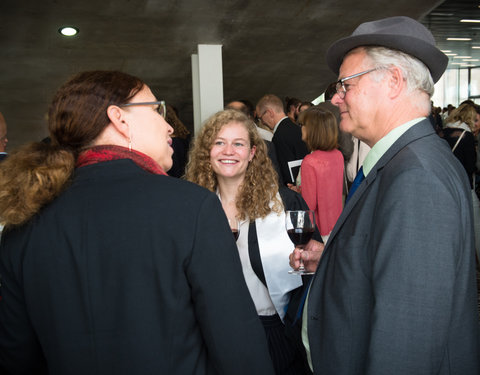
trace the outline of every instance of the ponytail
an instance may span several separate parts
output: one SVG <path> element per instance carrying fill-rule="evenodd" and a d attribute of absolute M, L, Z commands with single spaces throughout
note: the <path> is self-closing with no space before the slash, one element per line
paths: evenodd
<path fill-rule="evenodd" d="M 73 152 L 57 145 L 53 145 L 42 142 L 26 144 L 8 156 L 5 160 L 0 163 L 0 222 L 6 226 L 23 224 L 30 219 L 64 190 L 70 181 L 75 165 L 75 156 Z"/>

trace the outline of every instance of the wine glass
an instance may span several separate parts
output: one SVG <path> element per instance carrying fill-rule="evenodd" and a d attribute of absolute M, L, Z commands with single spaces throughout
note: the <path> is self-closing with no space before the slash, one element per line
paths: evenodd
<path fill-rule="evenodd" d="M 235 241 L 237 241 L 239 236 L 240 230 L 239 226 L 240 224 L 238 219 L 236 218 L 228 218 L 228 220 L 232 233 L 234 237 Z"/>
<path fill-rule="evenodd" d="M 291 240 L 297 248 L 303 249 L 313 236 L 315 228 L 315 221 L 314 212 L 311 210 L 295 210 L 293 211 L 286 211 L 286 219 L 285 223 L 287 232 Z M 300 266 L 298 270 L 290 270 L 289 274 L 301 274 L 306 275 L 315 273 L 313 272 L 305 271 L 303 260 L 300 260 Z"/>

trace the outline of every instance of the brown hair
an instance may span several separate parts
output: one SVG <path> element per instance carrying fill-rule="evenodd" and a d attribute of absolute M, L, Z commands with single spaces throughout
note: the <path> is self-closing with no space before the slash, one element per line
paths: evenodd
<path fill-rule="evenodd" d="M 59 88 L 52 101 L 48 115 L 48 122 L 51 144 L 43 142 L 32 143 L 21 147 L 0 164 L 0 202 L 1 222 L 5 225 L 19 225 L 25 223 L 44 206 L 60 194 L 68 184 L 74 170 L 76 158 L 81 149 L 89 146 L 100 134 L 110 122 L 107 115 L 107 107 L 114 104 L 125 104 L 143 88 L 144 84 L 141 80 L 125 73 L 112 71 L 93 71 L 78 74 Z"/>
<path fill-rule="evenodd" d="M 185 126 L 181 120 L 178 117 L 173 107 L 167 104 L 166 107 L 166 113 L 165 120 L 171 125 L 174 130 L 172 136 L 177 137 L 184 139 L 187 139 L 190 134 L 190 132 Z"/>
<path fill-rule="evenodd" d="M 222 127 L 233 122 L 240 123 L 248 130 L 250 147 L 256 146 L 256 152 L 247 169 L 245 178 L 237 194 L 236 205 L 241 220 L 249 219 L 250 221 L 267 216 L 272 211 L 279 213 L 283 210 L 283 206 L 276 196 L 278 191 L 277 175 L 267 154 L 267 146 L 256 130 L 255 124 L 242 112 L 235 110 L 225 110 L 217 113 L 208 119 L 195 139 L 189 154 L 189 161 L 186 168 L 186 179 L 215 192 L 218 184 L 216 176 L 212 169 L 210 162 L 210 151 L 217 136 Z M 275 202 L 273 207 L 269 206 L 271 201 Z"/>
<path fill-rule="evenodd" d="M 299 114 L 298 122 L 303 127 L 305 127 L 306 135 L 305 143 L 310 151 L 320 150 L 325 151 L 329 151 L 338 148 L 338 129 L 335 116 L 330 111 L 317 107 L 312 107 Z"/>
<path fill-rule="evenodd" d="M 472 131 L 474 129 L 475 121 L 477 113 L 475 106 L 469 103 L 463 103 L 457 108 L 453 110 L 446 120 L 446 123 L 454 123 L 458 121 L 467 124 Z"/>

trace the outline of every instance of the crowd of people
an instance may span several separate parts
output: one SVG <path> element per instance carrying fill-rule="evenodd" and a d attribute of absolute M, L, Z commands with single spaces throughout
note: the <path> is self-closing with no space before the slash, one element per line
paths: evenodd
<path fill-rule="evenodd" d="M 0 163 L 0 220 L 5 225 L 0 244 L 0 374 L 273 374 L 280 375 L 427 374 L 474 375 L 480 372 L 475 250 L 480 248 L 480 204 L 476 195 L 477 149 L 480 126 L 480 107 L 469 100 L 443 112 L 430 104 L 434 84 L 445 71 L 448 59 L 436 46 L 429 30 L 409 17 L 393 17 L 361 24 L 350 36 L 334 42 L 326 53 L 327 64 L 340 79 L 326 88 L 325 102 L 316 105 L 300 99 L 266 94 L 254 104 L 248 100 L 232 100 L 208 119 L 193 138 L 174 107 L 157 97 L 141 79 L 119 71 L 93 71 L 78 73 L 59 88 L 50 105 L 48 116 L 49 139 L 19 147 Z M 296 248 L 285 229 L 286 210 L 313 210 L 316 230 L 306 247 Z M 6 146 L 6 124 L 0 113 L 0 146 Z M 289 274 L 303 263 L 315 276 Z"/>

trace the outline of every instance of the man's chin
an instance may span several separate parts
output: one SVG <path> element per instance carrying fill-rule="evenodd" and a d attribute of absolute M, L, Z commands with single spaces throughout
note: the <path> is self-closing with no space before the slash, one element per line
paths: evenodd
<path fill-rule="evenodd" d="M 341 119 L 339 126 L 339 127 L 342 132 L 351 133 L 352 131 L 351 122 L 346 119 Z"/>

